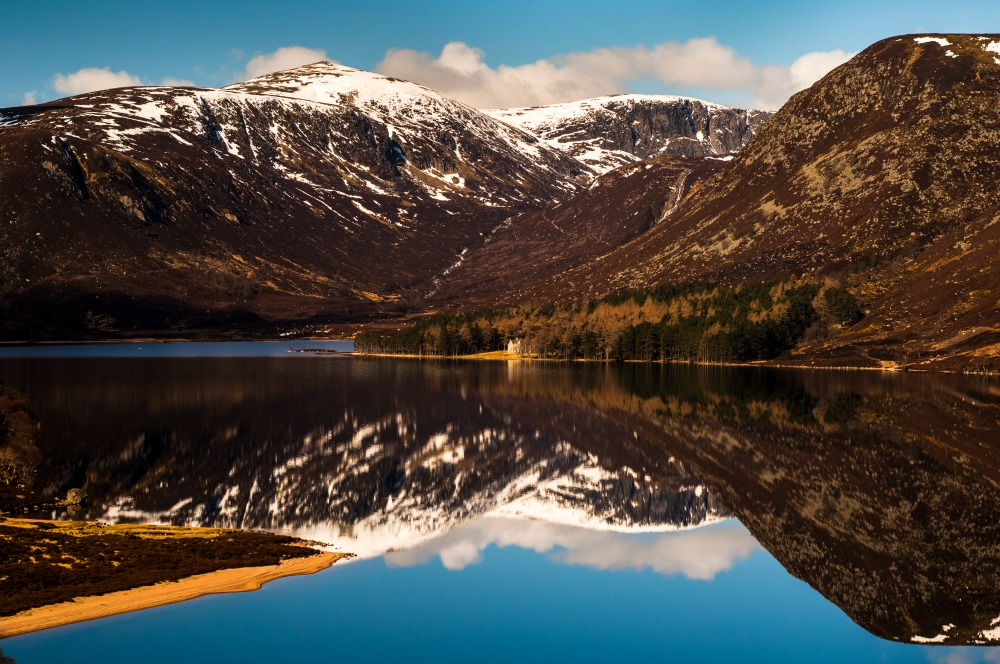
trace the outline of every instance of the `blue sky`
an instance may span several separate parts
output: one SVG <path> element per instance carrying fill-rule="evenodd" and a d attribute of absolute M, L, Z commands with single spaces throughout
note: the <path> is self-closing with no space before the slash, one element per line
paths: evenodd
<path fill-rule="evenodd" d="M 692 94 L 729 103 L 780 102 L 793 88 L 878 39 L 909 32 L 1000 32 L 1000 2 L 985 0 L 948 2 L 852 0 L 833 2 L 715 0 L 711 3 L 628 0 L 618 2 L 515 0 L 502 3 L 444 2 L 340 2 L 247 0 L 239 3 L 175 1 L 171 3 L 123 1 L 88 2 L 4 0 L 0 34 L 0 106 L 59 98 L 101 80 L 100 76 L 68 78 L 81 70 L 107 70 L 126 83 L 186 82 L 215 88 L 247 77 L 250 60 L 289 47 L 300 47 L 299 56 L 320 54 L 347 65 L 410 77 L 479 106 L 556 100 L 576 94 L 639 92 Z M 801 64 L 797 74 L 788 71 L 804 55 L 816 52 L 833 55 Z M 461 45 L 450 50 L 452 59 L 441 58 L 442 49 L 451 42 Z M 687 68 L 687 76 L 666 74 L 663 69 Z M 454 73 L 455 65 L 478 69 Z M 539 86 L 534 97 L 522 88 Z M 589 83 L 581 82 L 588 72 L 596 72 Z M 514 79 L 522 94 L 512 94 Z M 636 72 L 623 73 L 632 64 Z"/>

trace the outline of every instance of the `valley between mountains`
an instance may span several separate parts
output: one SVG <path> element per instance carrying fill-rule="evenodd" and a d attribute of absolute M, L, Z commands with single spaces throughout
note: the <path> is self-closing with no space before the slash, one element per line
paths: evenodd
<path fill-rule="evenodd" d="M 880 40 L 772 113 L 671 96 L 619 95 L 531 109 L 477 110 L 409 82 L 322 61 L 222 88 L 134 87 L 85 94 L 38 105 L 0 110 L 0 340 L 17 341 L 153 338 L 266 338 L 350 333 L 360 328 L 390 330 L 438 314 L 478 314 L 501 310 L 538 321 L 538 311 L 574 312 L 612 302 L 634 301 L 618 332 L 646 324 L 661 344 L 667 326 L 701 315 L 701 345 L 752 325 L 772 325 L 783 337 L 754 358 L 782 364 L 973 371 L 1000 371 L 1000 263 L 996 262 L 1000 208 L 1000 35 L 909 35 Z M 828 314 L 846 297 L 859 315 Z M 736 319 L 717 315 L 722 302 L 736 302 Z M 526 335 L 511 328 L 510 339 L 492 339 L 498 347 Z M 700 349 L 682 359 L 719 360 Z M 790 323 L 798 299 L 809 311 Z M 689 299 L 658 301 L 666 289 Z M 679 359 L 662 349 L 645 359 Z M 608 338 L 605 358 L 618 341 Z"/>

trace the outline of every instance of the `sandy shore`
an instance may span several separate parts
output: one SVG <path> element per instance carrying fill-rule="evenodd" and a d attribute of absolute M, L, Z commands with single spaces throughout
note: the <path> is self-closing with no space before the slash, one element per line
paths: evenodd
<path fill-rule="evenodd" d="M 242 592 L 256 590 L 269 581 L 286 576 L 309 574 L 328 568 L 345 554 L 319 551 L 316 556 L 288 560 L 272 566 L 229 569 L 190 577 L 175 581 L 97 596 L 78 598 L 72 601 L 33 609 L 8 617 L 0 618 L 0 639 L 59 626 L 183 601 L 214 593 Z"/>

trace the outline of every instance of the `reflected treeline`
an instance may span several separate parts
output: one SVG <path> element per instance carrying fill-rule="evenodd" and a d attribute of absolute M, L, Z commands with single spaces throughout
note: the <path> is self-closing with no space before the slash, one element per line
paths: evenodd
<path fill-rule="evenodd" d="M 370 553 L 418 546 L 437 551 L 426 542 L 482 515 L 516 515 L 610 530 L 635 530 L 697 525 L 732 512 L 790 572 L 812 585 L 866 629 L 888 639 L 959 643 L 1000 642 L 1000 453 L 1000 385 L 990 380 L 949 376 L 637 365 L 405 361 L 381 359 L 283 359 L 3 361 L 0 376 L 29 394 L 42 423 L 43 476 L 51 493 L 83 484 L 103 516 L 342 533 Z"/>

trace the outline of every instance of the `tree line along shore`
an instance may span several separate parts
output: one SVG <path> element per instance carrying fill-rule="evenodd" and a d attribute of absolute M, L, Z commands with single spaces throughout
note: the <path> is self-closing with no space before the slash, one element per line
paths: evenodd
<path fill-rule="evenodd" d="M 398 333 L 362 332 L 355 336 L 355 349 L 360 353 L 436 356 L 458 356 L 503 351 L 526 357 L 572 360 L 580 359 L 634 361 L 741 362 L 772 359 L 806 341 L 821 340 L 863 319 L 864 311 L 852 290 L 831 281 L 779 281 L 729 286 L 708 282 L 695 282 L 620 293 L 589 302 L 523 307 L 480 313 L 441 314 L 419 322 Z"/>

